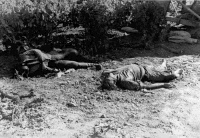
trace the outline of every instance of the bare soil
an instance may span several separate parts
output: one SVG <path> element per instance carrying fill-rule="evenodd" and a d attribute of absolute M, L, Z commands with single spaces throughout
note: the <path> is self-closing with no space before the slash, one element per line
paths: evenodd
<path fill-rule="evenodd" d="M 132 91 L 119 89 L 111 91 L 103 91 L 99 88 L 100 82 L 99 77 L 102 71 L 88 70 L 78 70 L 68 74 L 59 78 L 52 77 L 48 78 L 43 77 L 27 78 L 23 80 L 11 79 L 11 70 L 12 66 L 16 61 L 11 56 L 0 56 L 0 87 L 4 93 L 21 98 L 17 102 L 1 96 L 0 107 L 1 118 L 0 123 L 0 138 L 23 137 L 48 138 L 52 137 L 77 138 L 200 138 L 200 78 L 200 44 L 191 45 L 189 44 L 182 44 L 164 43 L 165 46 L 181 51 L 177 55 L 158 46 L 151 50 L 138 49 L 132 48 L 119 48 L 109 53 L 101 59 L 112 58 L 101 63 L 104 68 L 114 68 L 136 62 L 143 64 L 153 64 L 157 65 L 161 63 L 162 59 L 166 59 L 168 63 L 169 68 L 174 69 L 180 68 L 184 70 L 183 77 L 172 82 L 177 87 L 170 89 L 162 89 L 152 90 L 150 94 L 142 91 Z"/>

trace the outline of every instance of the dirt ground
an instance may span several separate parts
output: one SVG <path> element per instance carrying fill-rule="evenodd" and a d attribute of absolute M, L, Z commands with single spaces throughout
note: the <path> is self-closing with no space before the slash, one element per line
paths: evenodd
<path fill-rule="evenodd" d="M 165 43 L 166 47 L 177 49 L 181 53 L 175 54 L 157 46 L 152 50 L 145 50 L 130 48 L 120 48 L 111 52 L 106 56 L 113 59 L 102 62 L 103 68 L 114 68 L 136 62 L 144 64 L 160 64 L 163 58 L 167 60 L 169 68 L 174 69 L 181 68 L 184 70 L 183 77 L 172 82 L 177 87 L 170 89 L 162 89 L 152 90 L 151 93 L 145 93 L 142 91 L 115 90 L 111 91 L 103 91 L 99 89 L 100 83 L 99 77 L 102 71 L 88 70 L 78 70 L 68 74 L 59 78 L 52 77 L 48 78 L 42 77 L 28 78 L 23 80 L 11 79 L 11 74 L 10 67 L 16 62 L 12 57 L 6 56 L 0 56 L 0 73 L 1 77 L 0 82 L 0 87 L 5 93 L 21 98 L 18 102 L 2 97 L 0 103 L 1 120 L 0 121 L 0 138 L 16 138 L 20 137 L 47 138 L 56 137 L 63 138 L 200 138 L 200 92 L 200 55 L 200 44 L 191 45 L 189 44 L 181 44 Z"/>

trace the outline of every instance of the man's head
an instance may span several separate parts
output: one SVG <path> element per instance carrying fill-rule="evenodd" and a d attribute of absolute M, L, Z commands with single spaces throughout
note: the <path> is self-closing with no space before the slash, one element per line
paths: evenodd
<path fill-rule="evenodd" d="M 106 71 L 104 71 L 101 76 L 102 85 L 102 89 L 109 89 L 107 90 L 115 89 L 117 87 L 116 84 L 117 80 L 116 76 L 111 73 L 110 73 Z"/>

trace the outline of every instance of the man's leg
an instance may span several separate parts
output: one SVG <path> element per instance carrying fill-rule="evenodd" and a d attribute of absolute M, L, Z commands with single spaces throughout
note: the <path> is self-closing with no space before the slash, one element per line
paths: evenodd
<path fill-rule="evenodd" d="M 65 49 L 61 50 L 63 51 L 57 52 L 53 51 L 50 53 L 51 55 L 52 60 L 67 60 L 79 62 L 83 62 L 94 63 L 96 62 L 90 59 L 87 59 L 87 58 L 81 55 L 80 54 L 76 49 L 71 48 L 67 48 Z"/>
<path fill-rule="evenodd" d="M 164 75 L 165 79 L 163 80 L 168 81 L 172 80 L 170 79 L 175 79 L 180 77 L 182 75 L 183 71 L 182 69 L 176 69 L 178 70 L 171 72 L 173 73 L 169 72 L 171 73 L 166 73 L 167 71 L 167 63 L 165 59 L 164 58 L 162 65 L 157 68 L 157 70 L 161 71 L 159 72 L 164 72 Z"/>
<path fill-rule="evenodd" d="M 49 67 L 43 62 L 41 63 L 42 71 L 46 73 L 52 72 L 56 72 L 56 70 L 52 69 L 54 68 Z"/>
<path fill-rule="evenodd" d="M 68 49 L 64 49 L 63 51 L 65 55 L 65 59 L 68 60 L 70 60 L 80 62 L 95 63 L 94 61 L 83 56 L 75 49 L 71 48 L 66 48 Z"/>
<path fill-rule="evenodd" d="M 182 75 L 183 71 L 184 70 L 178 69 L 176 71 L 172 72 L 160 70 L 157 69 L 159 68 L 152 68 L 146 67 L 147 73 L 145 75 L 145 79 L 146 81 L 155 82 L 168 82 L 177 78 L 178 78 Z"/>
<path fill-rule="evenodd" d="M 67 60 L 58 60 L 60 61 L 55 61 L 50 63 L 49 66 L 53 68 L 64 69 L 68 69 L 72 68 L 77 69 L 87 69 L 89 67 L 96 67 L 96 70 L 101 70 L 102 68 L 100 64 L 90 63 L 79 62 Z"/>

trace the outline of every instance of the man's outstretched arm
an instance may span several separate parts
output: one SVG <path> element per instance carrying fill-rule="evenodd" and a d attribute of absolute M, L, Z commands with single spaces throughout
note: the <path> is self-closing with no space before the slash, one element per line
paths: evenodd
<path fill-rule="evenodd" d="M 149 90 L 153 89 L 166 88 L 170 88 L 174 87 L 172 84 L 168 83 L 158 83 L 147 85 L 140 81 L 133 81 L 129 80 L 125 80 L 123 81 L 122 81 L 119 83 L 120 87 L 131 90 L 138 90 L 145 89 Z"/>
<path fill-rule="evenodd" d="M 149 90 L 153 89 L 166 88 L 172 88 L 175 86 L 169 83 L 156 83 L 148 85 L 144 84 L 145 83 L 140 82 L 141 89 L 145 89 Z"/>

